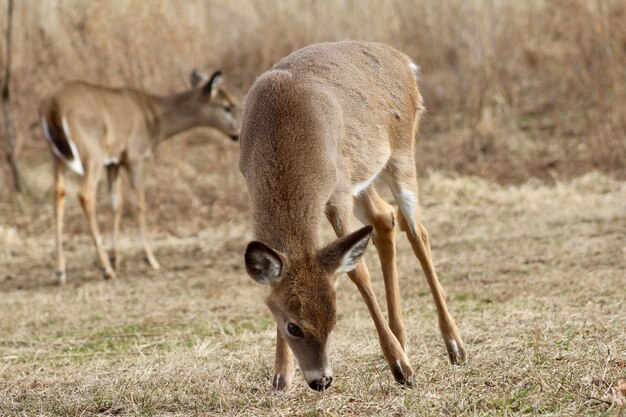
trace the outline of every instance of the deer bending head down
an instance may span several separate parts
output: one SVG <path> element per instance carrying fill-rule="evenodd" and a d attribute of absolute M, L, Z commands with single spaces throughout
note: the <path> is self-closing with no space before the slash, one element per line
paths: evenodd
<path fill-rule="evenodd" d="M 56 245 L 56 279 L 62 284 L 66 279 L 66 268 L 62 242 L 64 202 L 65 193 L 64 174 L 67 167 L 82 176 L 78 197 L 89 224 L 98 259 L 106 278 L 115 277 L 114 266 L 119 259 L 117 246 L 122 207 L 122 196 L 119 172 L 121 167 L 127 171 L 131 186 L 136 191 L 141 240 L 149 263 L 153 268 L 158 269 L 159 265 L 146 239 L 144 182 L 143 177 L 144 160 L 156 144 L 181 132 L 200 126 L 206 126 L 215 128 L 238 141 L 241 121 L 240 105 L 224 86 L 221 73 L 217 71 L 211 77 L 199 71 L 193 71 L 191 78 L 192 89 L 168 96 L 157 96 L 132 88 L 110 88 L 77 81 L 64 83 L 57 92 L 42 102 L 40 112 L 43 130 L 52 153 L 55 189 Z M 104 249 L 96 218 L 96 193 L 99 180 L 106 169 L 114 217 L 112 236 L 112 264 Z"/>
<path fill-rule="evenodd" d="M 327 353 L 328 338 L 336 322 L 336 295 L 333 283 L 337 275 L 346 272 L 359 290 L 373 319 L 384 355 L 397 382 L 406 385 L 414 384 L 413 372 L 406 355 L 407 339 L 402 317 L 396 265 L 395 230 L 396 221 L 406 234 L 423 269 L 436 304 L 440 328 L 451 362 L 458 363 L 465 360 L 464 346 L 454 320 L 447 310 L 444 291 L 437 280 L 426 230 L 419 219 L 414 143 L 423 106 L 417 83 L 417 67 L 407 56 L 388 46 L 374 43 L 346 41 L 312 45 L 295 52 L 280 61 L 254 83 L 248 95 L 242 128 L 240 168 L 247 182 L 251 200 L 256 241 L 249 243 L 245 255 L 246 271 L 256 282 L 270 286 L 266 302 L 277 323 L 277 344 L 274 383 L 275 389 L 285 389 L 290 385 L 293 373 L 293 351 L 309 386 L 316 390 L 328 389 L 333 377 Z M 382 266 L 390 323 L 385 320 L 371 285 L 368 271 L 362 256 L 371 237 L 376 245 Z M 383 180 L 390 188 L 398 207 L 397 211 L 380 197 L 372 185 L 377 178 Z M 325 216 L 330 222 L 339 239 L 324 246 L 319 228 Z M 368 226 L 352 232 L 353 213 Z"/>

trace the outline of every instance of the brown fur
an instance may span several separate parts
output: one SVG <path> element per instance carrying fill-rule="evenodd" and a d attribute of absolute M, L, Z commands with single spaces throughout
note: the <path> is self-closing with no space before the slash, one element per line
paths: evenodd
<path fill-rule="evenodd" d="M 60 282 L 64 282 L 66 277 L 62 241 L 64 192 L 63 175 L 67 165 L 79 159 L 84 169 L 79 198 L 87 218 L 99 261 L 104 270 L 105 277 L 115 277 L 111 263 L 103 248 L 95 215 L 95 200 L 97 185 L 104 169 L 106 168 L 114 212 L 113 239 L 113 258 L 117 260 L 117 238 L 121 213 L 121 192 L 118 174 L 120 168 L 127 169 L 132 186 L 138 194 L 140 232 L 148 262 L 155 268 L 159 266 L 145 238 L 145 201 L 143 183 L 143 161 L 155 144 L 180 132 L 199 126 L 211 126 L 233 137 L 239 136 L 240 112 L 238 103 L 220 83 L 219 71 L 212 78 L 195 71 L 191 82 L 196 84 L 191 90 L 169 96 L 157 96 L 132 88 L 110 88 L 79 81 L 67 82 L 41 104 L 40 113 L 52 152 L 55 181 L 55 205 L 57 233 L 56 273 Z M 73 141 L 78 155 L 73 155 L 70 146 Z M 66 122 L 67 133 L 63 126 L 63 118 Z"/>
<path fill-rule="evenodd" d="M 453 362 L 464 360 L 463 343 L 445 304 L 445 297 L 436 277 L 425 232 L 417 233 L 422 227 L 417 209 L 417 185 L 415 176 L 414 141 L 423 107 L 421 96 L 417 87 L 417 68 L 406 55 L 384 44 L 346 41 L 313 45 L 292 53 L 259 78 L 249 92 L 242 127 L 240 168 L 247 181 L 252 205 L 256 238 L 268 246 L 270 265 L 281 272 L 272 281 L 267 302 L 278 324 L 275 386 L 281 390 L 289 385 L 293 368 L 289 348 L 293 350 L 310 385 L 318 390 L 322 383 L 328 386 L 332 377 L 326 356 L 325 342 L 335 322 L 336 298 L 333 286 L 333 269 L 325 266 L 328 262 L 345 262 L 346 254 L 361 255 L 355 248 L 364 243 L 362 231 L 350 234 L 353 208 L 363 221 L 374 226 L 374 237 L 383 267 L 390 320 L 387 325 L 373 292 L 365 264 L 362 260 L 348 274 L 361 293 L 374 321 L 384 353 L 397 382 L 412 385 L 413 372 L 405 354 L 406 336 L 401 314 L 395 260 L 395 215 L 393 209 L 379 197 L 371 184 L 379 176 L 390 186 L 398 205 L 401 218 L 431 286 L 436 303 L 443 335 Z M 320 228 L 324 215 L 329 219 L 339 238 L 346 235 L 348 240 L 338 252 L 322 247 Z M 304 340 L 292 337 L 285 328 L 289 321 L 298 325 L 307 333 Z M 265 282 L 263 274 L 251 274 L 258 282 Z M 329 261 L 322 253 L 334 253 L 335 260 Z"/>

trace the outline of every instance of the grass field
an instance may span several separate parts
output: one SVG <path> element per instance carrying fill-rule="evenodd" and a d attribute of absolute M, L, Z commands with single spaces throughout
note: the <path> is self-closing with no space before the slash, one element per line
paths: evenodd
<path fill-rule="evenodd" d="M 298 0 L 135 0 L 113 1 L 51 0 L 15 1 L 13 46 L 0 39 L 0 78 L 3 82 L 6 51 L 12 49 L 11 107 L 26 193 L 15 195 L 6 163 L 0 165 L 0 222 L 0 416 L 63 415 L 411 416 L 416 415 L 626 415 L 626 3 L 622 0 L 373 0 Z M 69 181 L 65 230 L 68 284 L 54 286 L 52 188 L 49 154 L 36 112 L 43 97 L 64 80 L 79 79 L 106 85 L 129 85 L 161 95 L 186 88 L 191 69 L 223 69 L 227 85 L 242 99 L 255 78 L 288 52 L 310 43 L 348 38 L 381 41 L 403 50 L 422 67 L 420 86 L 427 107 L 416 150 L 424 222 L 430 233 L 435 263 L 468 351 L 469 364 L 452 368 L 448 363 L 427 284 L 405 237 L 399 236 L 399 270 L 411 360 L 418 384 L 406 390 L 394 382 L 380 349 L 372 321 L 354 285 L 344 276 L 338 282 L 339 319 L 330 344 L 335 379 L 330 390 L 319 394 L 309 389 L 298 370 L 292 390 L 277 395 L 272 389 L 275 323 L 263 301 L 265 290 L 246 275 L 243 254 L 252 230 L 246 188 L 238 168 L 239 146 L 210 131 L 195 130 L 159 146 L 148 160 L 146 176 L 149 231 L 162 271 L 153 271 L 142 261 L 133 196 L 127 192 L 122 228 L 122 259 L 116 282 L 103 281 L 76 196 L 76 181 Z M 369 248 L 366 256 L 375 289 L 384 308 L 383 284 L 375 249 Z M 101 185 L 98 216 L 102 230 L 109 232 L 112 215 Z M 0 34 L 5 34 L 7 1 L 0 0 Z M 326 242 L 334 236 L 325 228 Z"/>
<path fill-rule="evenodd" d="M 399 238 L 399 264 L 405 316 L 410 343 L 410 359 L 416 371 L 417 387 L 402 389 L 393 380 L 380 351 L 373 325 L 356 289 L 346 277 L 338 281 L 339 320 L 332 341 L 331 356 L 336 380 L 328 392 L 312 392 L 298 373 L 292 390 L 278 395 L 271 390 L 275 324 L 262 301 L 264 290 L 245 275 L 242 255 L 251 230 L 246 212 L 221 208 L 222 221 L 198 226 L 192 216 L 186 218 L 184 193 L 170 192 L 170 203 L 151 215 L 156 254 L 164 268 L 156 273 L 144 265 L 130 209 L 124 219 L 123 259 L 119 281 L 102 281 L 77 203 L 70 198 L 68 249 L 68 286 L 53 286 L 51 207 L 42 205 L 11 222 L 29 233 L 17 233 L 15 228 L 3 226 L 0 243 L 0 415 L 92 415 L 96 414 L 181 415 L 549 415 L 617 415 L 624 400 L 616 385 L 626 374 L 626 183 L 595 173 L 551 186 L 532 181 L 519 186 L 500 186 L 475 178 L 451 178 L 432 172 L 421 184 L 425 222 L 431 233 L 435 260 L 453 312 L 465 337 L 469 358 L 468 366 L 450 367 L 437 328 L 434 307 L 424 278 L 405 238 Z M 236 161 L 237 146 L 217 141 L 194 145 L 193 155 L 225 154 Z M 368 249 L 367 259 L 379 299 L 384 301 L 382 279 L 374 249 Z M 154 195 L 159 188 L 158 179 L 171 173 L 171 168 L 153 165 L 149 176 Z M 222 173 L 233 189 L 244 184 L 229 161 Z M 50 169 L 44 162 L 32 168 L 33 184 Z M 233 197 L 232 206 L 245 202 L 245 195 Z M 101 209 L 103 223 L 110 215 Z"/>

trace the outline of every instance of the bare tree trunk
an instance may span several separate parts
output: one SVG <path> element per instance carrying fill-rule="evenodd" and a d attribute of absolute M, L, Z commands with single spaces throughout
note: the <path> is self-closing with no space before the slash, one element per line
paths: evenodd
<path fill-rule="evenodd" d="M 12 30 L 13 0 L 8 0 L 7 28 L 6 37 L 6 64 L 4 82 L 2 89 L 2 108 L 5 142 L 6 157 L 12 173 L 14 189 L 16 193 L 21 193 L 22 189 L 19 165 L 15 155 L 16 141 L 10 113 L 10 87 L 11 63 L 12 41 Z"/>

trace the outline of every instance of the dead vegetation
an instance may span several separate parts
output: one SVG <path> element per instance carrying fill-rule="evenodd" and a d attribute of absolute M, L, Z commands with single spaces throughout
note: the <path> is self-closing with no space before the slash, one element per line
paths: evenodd
<path fill-rule="evenodd" d="M 106 283 L 93 265 L 93 250 L 86 234 L 72 236 L 68 243 L 68 285 L 62 288 L 51 286 L 51 243 L 49 233 L 25 239 L 3 231 L 0 264 L 0 359 L 0 415 L 92 415 L 96 414 L 147 415 L 549 415 L 609 415 L 619 413 L 626 358 L 625 273 L 626 188 L 623 183 L 596 173 L 554 186 L 529 183 L 518 187 L 504 187 L 478 179 L 452 178 L 433 173 L 423 184 L 424 217 L 432 235 L 434 256 L 453 311 L 465 338 L 470 361 L 466 367 L 450 367 L 441 343 L 430 293 L 406 239 L 399 239 L 399 268 L 410 350 L 409 357 L 416 370 L 417 388 L 405 390 L 393 382 L 382 357 L 371 321 L 356 289 L 346 278 L 338 286 L 339 321 L 331 344 L 335 380 L 330 392 L 313 393 L 299 374 L 291 391 L 277 396 L 271 390 L 275 324 L 261 300 L 263 290 L 246 276 L 241 258 L 251 230 L 243 219 L 235 218 L 186 237 L 163 233 L 155 239 L 155 250 L 165 270 L 153 272 L 142 263 L 139 243 L 127 236 L 119 281 Z M 383 283 L 373 247 L 367 255 L 377 296 L 383 297 Z M 184 221 L 169 219 L 170 225 L 185 225 Z M 71 216 L 80 214 L 74 205 Z"/>
<path fill-rule="evenodd" d="M 184 87 L 191 68 L 222 68 L 242 95 L 257 76 L 280 57 L 297 48 L 313 42 L 351 38 L 388 42 L 411 55 L 422 66 L 422 87 L 429 112 L 422 129 L 420 155 L 425 167 L 485 177 L 507 183 L 520 183 L 530 176 L 550 180 L 572 177 L 593 169 L 625 178 L 626 170 L 626 4 L 619 0 L 595 0 L 467 1 L 387 0 L 371 2 L 365 8 L 359 0 L 329 1 L 294 0 L 268 3 L 256 0 L 190 0 L 182 4 L 164 1 L 89 2 L 71 0 L 60 2 L 16 3 L 15 22 L 12 93 L 15 100 L 12 111 L 17 123 L 18 153 L 27 166 L 44 150 L 36 115 L 38 102 L 61 81 L 76 78 L 109 85 L 127 84 L 158 92 L 168 92 Z M 184 147 L 172 146 L 178 160 L 187 158 Z M 0 30 L 6 27 L 6 18 L 0 15 Z"/>
<path fill-rule="evenodd" d="M 623 412 L 626 353 L 626 238 L 626 5 L 620 0 L 438 1 L 356 1 L 292 1 L 220 0 L 93 2 L 66 0 L 62 2 L 18 2 L 15 7 L 12 106 L 27 192 L 17 205 L 6 188 L 0 188 L 0 410 L 0 415 L 219 415 L 609 415 Z M 311 42 L 347 38 L 385 41 L 409 53 L 422 66 L 422 87 L 428 107 L 417 148 L 424 218 L 432 238 L 435 261 L 472 359 L 467 367 L 450 368 L 441 345 L 428 287 L 405 239 L 399 241 L 399 266 L 412 363 L 417 373 L 417 389 L 407 391 L 394 384 L 385 366 L 369 316 L 353 286 L 344 278 L 339 286 L 339 319 L 331 355 L 336 378 L 329 393 L 314 394 L 298 376 L 293 390 L 283 395 L 272 394 L 274 322 L 262 302 L 262 291 L 244 274 L 242 254 L 250 233 L 245 187 L 237 166 L 238 146 L 212 132 L 196 132 L 161 145 L 150 162 L 146 178 L 150 225 L 156 225 L 155 252 L 165 270 L 152 272 L 142 263 L 131 194 L 122 223 L 122 263 L 118 282 L 102 282 L 72 183 L 68 184 L 67 244 L 69 286 L 52 287 L 53 245 L 50 162 L 36 117 L 39 99 L 63 80 L 79 78 L 110 85 L 128 84 L 164 93 L 184 88 L 191 68 L 222 69 L 242 95 L 256 76 L 289 51 Z M 376 290 L 382 300 L 382 280 L 372 248 L 367 255 Z M 109 231 L 111 212 L 103 203 L 98 214 L 103 230 Z M 0 14 L 0 31 L 6 27 L 5 17 Z M 0 62 L 6 46 L 0 42 Z"/>

